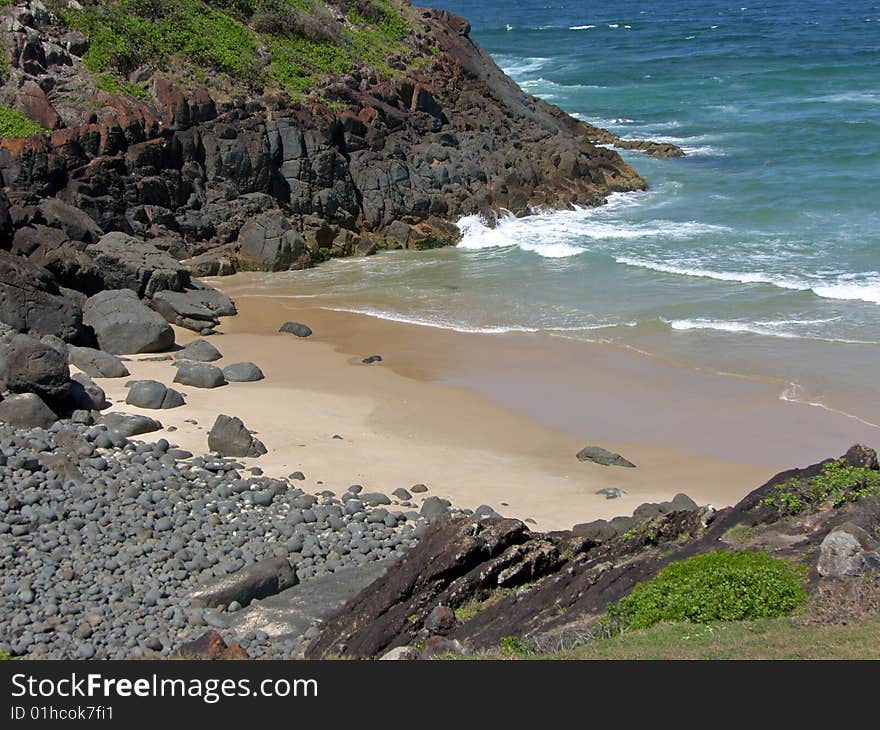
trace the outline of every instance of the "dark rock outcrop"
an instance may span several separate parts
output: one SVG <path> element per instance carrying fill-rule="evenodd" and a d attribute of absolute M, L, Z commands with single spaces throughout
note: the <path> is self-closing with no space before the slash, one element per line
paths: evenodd
<path fill-rule="evenodd" d="M 113 354 L 127 354 L 161 352 L 170 348 L 174 343 L 174 332 L 163 317 L 145 305 L 133 290 L 127 289 L 105 290 L 91 297 L 87 300 L 83 309 L 83 319 L 94 331 L 101 349 Z"/>
<path fill-rule="evenodd" d="M 9 396 L 0 402 L 0 422 L 4 422 L 17 427 L 26 428 L 48 428 L 57 420 L 57 416 L 43 401 L 36 393 L 23 393 Z"/>
<path fill-rule="evenodd" d="M 242 606 L 248 606 L 252 600 L 274 595 L 296 584 L 297 578 L 295 571 L 286 558 L 268 558 L 259 562 L 251 564 L 233 573 L 215 580 L 189 595 L 190 605 L 215 608 L 237 602 Z"/>
<path fill-rule="evenodd" d="M 168 290 L 181 292 L 189 281 L 189 272 L 168 254 L 149 242 L 136 239 L 121 232 L 112 232 L 105 235 L 96 243 L 89 246 L 86 251 L 103 273 L 104 286 L 108 289 L 132 289 L 140 298 L 153 296 L 156 292 Z"/>
<path fill-rule="evenodd" d="M 578 461 L 591 461 L 595 463 L 607 466 L 618 466 L 632 468 L 636 467 L 633 463 L 618 454 L 597 446 L 587 446 L 577 453 Z"/>
<path fill-rule="evenodd" d="M 219 453 L 224 456 L 245 457 L 257 457 L 267 453 L 265 446 L 249 432 L 240 418 L 219 414 L 208 436 L 208 446 L 210 450 Z"/>

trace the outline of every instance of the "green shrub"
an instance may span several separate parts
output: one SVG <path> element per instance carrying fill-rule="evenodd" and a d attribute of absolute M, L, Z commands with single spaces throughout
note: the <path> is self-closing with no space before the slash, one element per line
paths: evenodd
<path fill-rule="evenodd" d="M 795 478 L 774 487 L 773 493 L 764 500 L 765 505 L 789 514 L 795 514 L 815 510 L 828 501 L 835 507 L 870 496 L 880 496 L 880 472 L 865 468 L 850 466 L 843 459 L 828 463 L 824 468 L 823 473 L 810 479 L 799 479 Z"/>
<path fill-rule="evenodd" d="M 529 643 L 524 641 L 518 637 L 510 635 L 502 638 L 500 644 L 500 654 L 508 656 L 527 656 L 531 654 L 535 654 L 537 650 L 536 647 Z"/>
<path fill-rule="evenodd" d="M 135 83 L 125 82 L 121 81 L 111 74 L 102 74 L 96 78 L 96 83 L 97 87 L 109 93 L 120 95 L 125 95 L 145 101 L 151 98 L 150 94 L 147 90 Z"/>
<path fill-rule="evenodd" d="M 18 111 L 6 105 L 0 105 L 0 138 L 25 138 L 48 131 L 35 122 L 26 117 Z"/>
<path fill-rule="evenodd" d="M 714 552 L 696 556 L 667 566 L 653 579 L 636 585 L 632 593 L 607 607 L 607 620 L 620 631 L 647 628 L 662 621 L 686 621 L 701 623 L 758 619 L 786 615 L 804 603 L 808 595 L 803 586 L 805 567 L 773 558 L 765 553 L 741 552 Z"/>
<path fill-rule="evenodd" d="M 0 651 L 0 661 L 6 661 L 11 660 L 11 656 L 10 654 L 6 652 Z"/>

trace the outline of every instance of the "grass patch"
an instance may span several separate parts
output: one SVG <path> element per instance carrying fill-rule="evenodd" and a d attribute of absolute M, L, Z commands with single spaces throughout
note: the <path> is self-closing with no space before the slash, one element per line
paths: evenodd
<path fill-rule="evenodd" d="M 147 90 L 135 83 L 121 81 L 111 74 L 101 74 L 96 79 L 96 86 L 101 89 L 109 93 L 127 96 L 145 101 L 149 100 L 151 96 Z"/>
<path fill-rule="evenodd" d="M 843 459 L 828 463 L 824 468 L 823 473 L 810 479 L 799 479 L 795 478 L 774 487 L 773 493 L 763 500 L 765 505 L 786 514 L 796 514 L 818 510 L 823 504 L 830 502 L 835 507 L 867 497 L 880 495 L 880 472 L 867 468 L 850 466 Z"/>
<path fill-rule="evenodd" d="M 24 138 L 43 133 L 48 131 L 35 122 L 26 117 L 18 111 L 6 105 L 0 105 L 0 138 Z"/>
<path fill-rule="evenodd" d="M 663 621 L 687 621 L 701 624 L 772 617 L 788 614 L 806 601 L 807 593 L 803 586 L 805 567 L 776 559 L 764 553 L 741 551 L 732 553 L 714 552 L 696 556 L 667 566 L 651 580 L 638 584 L 630 594 L 607 607 L 607 619 L 615 630 L 622 632 L 647 628 Z"/>
<path fill-rule="evenodd" d="M 0 651 L 0 661 L 4 661 L 11 660 L 11 657 L 12 658 L 10 654 L 6 652 Z"/>
<path fill-rule="evenodd" d="M 755 527 L 741 524 L 732 527 L 724 533 L 722 540 L 737 545 L 743 545 L 748 543 L 755 537 L 756 531 Z"/>

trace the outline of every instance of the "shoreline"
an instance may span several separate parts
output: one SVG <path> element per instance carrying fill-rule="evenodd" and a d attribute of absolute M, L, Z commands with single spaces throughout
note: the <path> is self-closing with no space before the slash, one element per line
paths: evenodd
<path fill-rule="evenodd" d="M 539 363 L 554 369 L 554 388 L 564 387 L 583 365 L 570 369 L 571 348 L 593 354 L 590 387 L 579 398 L 611 386 L 599 365 L 613 369 L 612 395 L 634 388 L 621 380 L 623 354 L 606 347 L 562 342 L 549 349 L 538 347 L 534 336 L 471 335 L 403 324 L 238 294 L 239 315 L 222 320 L 221 335 L 209 339 L 225 356 L 217 365 L 251 359 L 265 371 L 265 381 L 231 384 L 211 390 L 174 386 L 186 393 L 187 406 L 165 411 L 143 410 L 124 404 L 127 379 L 99 380 L 117 409 L 160 418 L 166 430 L 143 436 L 148 439 L 166 437 L 196 454 L 207 450 L 207 433 L 218 413 L 238 416 L 266 445 L 270 453 L 256 459 L 245 459 L 247 466 L 258 466 L 269 476 L 284 476 L 296 470 L 306 473 L 303 489 L 313 492 L 329 489 L 340 495 L 352 483 L 361 483 L 365 490 L 386 492 L 424 482 L 430 491 L 413 499 L 418 508 L 421 497 L 438 496 L 470 510 L 486 503 L 506 516 L 517 517 L 542 530 L 569 529 L 576 523 L 629 514 L 641 503 L 665 501 L 682 491 L 703 505 L 729 506 L 774 474 L 798 462 L 782 448 L 776 462 L 726 458 L 646 437 L 645 423 L 627 432 L 625 426 L 644 419 L 657 404 L 644 403 L 642 419 L 594 403 L 589 420 L 595 425 L 588 438 L 533 411 L 536 400 L 554 410 L 547 391 L 522 399 L 517 375 Z M 636 470 L 579 462 L 574 455 L 589 442 L 618 452 L 637 464 Z M 169 361 L 146 361 L 142 355 L 128 362 L 132 379 L 152 378 L 171 385 L 176 370 Z M 276 332 L 286 320 L 303 321 L 315 330 L 307 340 Z M 502 383 L 504 392 L 488 392 L 480 373 Z M 622 490 L 620 498 L 607 499 L 596 491 L 611 487 Z M 177 329 L 179 345 L 197 338 L 193 333 Z M 365 366 L 361 358 L 380 353 L 384 361 Z M 836 454 L 824 436 L 821 459 Z M 572 420 L 579 407 L 572 403 L 560 415 Z"/>

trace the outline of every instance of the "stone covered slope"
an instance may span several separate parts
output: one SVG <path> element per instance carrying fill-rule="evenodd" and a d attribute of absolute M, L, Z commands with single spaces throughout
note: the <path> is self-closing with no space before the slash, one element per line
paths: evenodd
<path fill-rule="evenodd" d="M 92 41 L 34 1 L 2 10 L 0 36 L 7 62 L 0 100 L 48 130 L 47 134 L 0 140 L 0 173 L 9 201 L 0 200 L 0 235 L 4 249 L 23 227 L 40 250 L 38 264 L 93 274 L 95 256 L 36 226 L 53 226 L 30 212 L 45 199 L 60 199 L 88 217 L 102 233 L 118 231 L 150 243 L 186 264 L 194 275 L 226 273 L 241 269 L 277 270 L 304 267 L 332 255 L 368 254 L 382 247 L 425 247 L 457 241 L 455 221 L 460 215 L 506 208 L 523 215 L 533 206 L 598 205 L 610 192 L 643 189 L 646 183 L 615 151 L 592 145 L 597 130 L 522 92 L 469 37 L 469 23 L 450 13 L 395 5 L 406 23 L 400 53 L 385 69 L 356 64 L 345 74 L 321 76 L 307 94 L 293 99 L 282 90 L 250 87 L 224 73 L 203 74 L 201 85 L 184 69 L 171 73 L 146 63 L 109 85 L 106 74 L 94 74 L 84 62 Z M 647 151 L 663 155 L 663 146 L 646 146 Z"/>
<path fill-rule="evenodd" d="M 711 550 L 762 549 L 809 565 L 808 582 L 814 589 L 821 580 L 844 580 L 864 570 L 880 569 L 877 528 L 880 523 L 880 500 L 876 496 L 850 501 L 850 495 L 837 507 L 828 502 L 816 510 L 792 514 L 774 505 L 772 497 L 793 480 L 809 480 L 821 474 L 830 461 L 781 473 L 730 508 L 717 511 L 678 499 L 676 505 L 642 505 L 626 533 L 600 535 L 586 525 L 571 531 L 536 533 L 518 520 L 459 518 L 434 522 L 417 547 L 351 601 L 335 619 L 325 624 L 305 655 L 310 658 L 351 657 L 378 657 L 397 647 L 425 646 L 423 653 L 471 652 L 497 648 L 505 637 L 514 636 L 546 649 L 571 646 L 589 636 L 591 623 L 603 615 L 608 604 L 628 594 L 637 583 L 651 579 L 668 564 Z M 840 460 L 840 466 L 877 472 L 877 454 L 864 446 L 854 446 Z"/>

